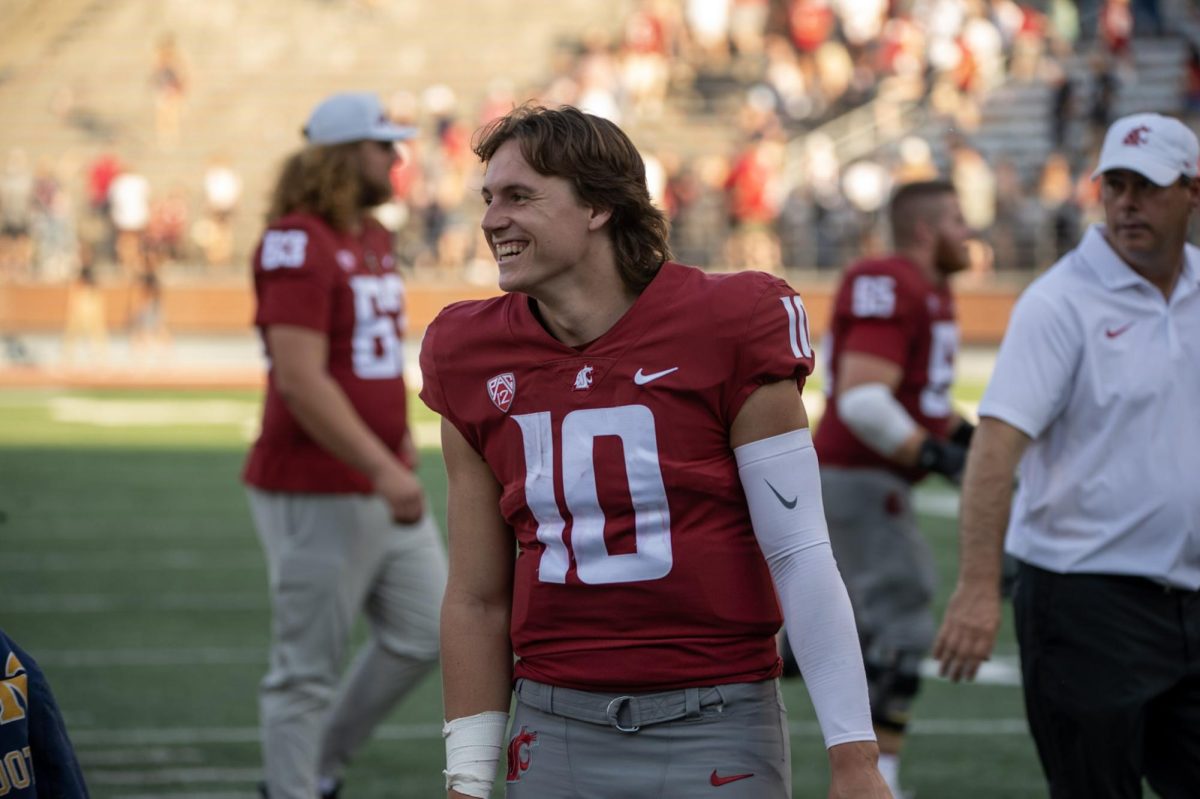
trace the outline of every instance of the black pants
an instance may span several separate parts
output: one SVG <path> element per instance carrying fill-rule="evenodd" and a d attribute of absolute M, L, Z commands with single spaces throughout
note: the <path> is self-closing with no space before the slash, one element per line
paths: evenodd
<path fill-rule="evenodd" d="M 1022 666 L 1026 712 L 1053 799 L 1095 799 L 1141 797 L 1143 776 L 1163 799 L 1194 799 L 1200 796 L 1200 592 L 1169 590 L 1151 580 L 1113 575 L 1057 574 L 1021 563 L 1013 599 Z"/>

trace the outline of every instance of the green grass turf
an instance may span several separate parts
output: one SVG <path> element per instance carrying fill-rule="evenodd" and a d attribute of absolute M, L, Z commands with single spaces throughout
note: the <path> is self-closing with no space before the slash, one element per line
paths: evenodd
<path fill-rule="evenodd" d="M 251 393 L 6 391 L 0 402 L 0 624 L 41 662 L 54 685 L 96 799 L 124 797 L 251 797 L 258 774 L 256 685 L 265 665 L 268 619 L 263 561 L 238 478 L 245 448 L 254 431 L 259 399 Z M 1044 796 L 1045 792 L 1030 740 L 1024 730 L 1019 688 L 995 685 L 958 686 L 928 680 L 915 709 L 916 724 L 904 761 L 904 782 L 923 799 L 969 795 L 976 799 Z M 432 674 L 392 715 L 347 773 L 348 799 L 440 796 L 441 789 L 440 695 L 438 677 Z M 828 770 L 803 684 L 790 681 L 784 685 L 794 727 L 793 756 L 796 798 L 824 796 Z M 923 520 L 942 572 L 939 612 L 953 578 L 956 554 L 954 522 L 930 515 Z M 444 477 L 437 449 L 426 449 L 421 470 L 439 515 L 444 509 Z M 998 653 L 1015 654 L 1011 626 L 1005 623 Z M 435 420 L 414 398 L 414 418 L 425 425 Z"/>

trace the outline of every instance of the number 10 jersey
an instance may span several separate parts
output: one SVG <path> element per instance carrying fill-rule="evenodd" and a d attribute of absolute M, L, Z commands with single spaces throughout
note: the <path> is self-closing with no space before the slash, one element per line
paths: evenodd
<path fill-rule="evenodd" d="M 490 467 L 502 487 L 500 512 L 515 534 L 517 546 L 511 628 L 517 676 L 584 690 L 641 691 L 767 679 L 779 673 L 774 635 L 782 621 L 771 579 L 754 535 L 729 440 L 729 429 L 747 397 L 761 384 L 794 379 L 799 391 L 813 364 L 803 303 L 787 283 L 759 272 L 713 275 L 668 261 L 626 314 L 603 336 L 580 349 L 567 346 L 545 332 L 522 293 L 451 305 L 428 327 L 421 354 L 424 402 L 452 423 Z"/>

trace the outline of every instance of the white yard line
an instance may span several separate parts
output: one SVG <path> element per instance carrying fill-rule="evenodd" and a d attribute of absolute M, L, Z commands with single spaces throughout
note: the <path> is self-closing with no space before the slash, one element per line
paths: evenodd
<path fill-rule="evenodd" d="M 47 649 L 39 651 L 37 658 L 42 665 L 58 668 L 168 667 L 184 665 L 231 665 L 266 664 L 268 650 L 264 647 L 201 647 L 197 648 L 143 648 L 80 650 Z M 996 655 L 982 665 L 974 681 L 975 684 L 1012 687 L 1021 685 L 1019 661 L 1016 655 Z M 927 658 L 921 663 L 921 676 L 927 679 L 942 679 L 938 674 L 939 665 L 937 661 Z"/>
<path fill-rule="evenodd" d="M 151 596 L 131 594 L 33 594 L 4 596 L 0 603 L 6 612 L 34 614 L 90 614 L 120 611 L 167 612 L 195 611 L 202 612 L 231 611 L 266 611 L 270 608 L 265 591 L 260 593 L 224 594 L 167 594 Z"/>
<path fill-rule="evenodd" d="M 48 552 L 44 553 L 6 552 L 0 563 L 0 573 L 27 573 L 37 571 L 67 572 L 72 571 L 110 571 L 219 570 L 262 570 L 261 550 L 249 549 L 239 552 L 231 552 L 227 549 L 215 550 L 211 549 L 193 550 L 176 549 L 145 552 Z"/>
<path fill-rule="evenodd" d="M 211 647 L 205 648 L 121 649 L 99 650 L 39 650 L 37 660 L 42 666 L 60 668 L 98 668 L 143 666 L 148 667 L 191 665 L 226 665 L 267 664 L 268 654 L 266 647 L 227 648 Z"/>
<path fill-rule="evenodd" d="M 165 795 L 171 799 L 247 799 L 248 793 L 244 791 L 174 793 L 164 794 L 160 792 L 148 793 L 124 793 L 114 794 L 112 799 L 164 799 Z"/>
<path fill-rule="evenodd" d="M 211 744 L 258 744 L 260 733 L 258 727 L 218 727 L 182 728 L 71 729 L 72 742 L 81 750 L 80 755 L 86 761 L 88 747 L 105 747 L 110 750 L 116 746 L 132 747 L 155 746 L 193 746 Z M 1027 734 L 1025 718 L 958 719 L 938 719 L 916 718 L 912 723 L 908 734 L 920 736 L 979 736 Z M 374 739 L 388 741 L 436 740 L 442 739 L 441 724 L 394 724 L 381 727 L 372 735 Z M 791 722 L 789 729 L 791 735 L 798 737 L 814 737 L 822 735 L 817 722 Z"/>
<path fill-rule="evenodd" d="M 42 665 L 63 668 L 160 667 L 187 665 L 240 665 L 266 663 L 268 650 L 264 647 L 200 647 L 196 648 L 143 648 L 80 650 L 47 649 L 39 651 L 37 658 Z M 1019 661 L 1015 655 L 998 655 L 983 664 L 974 681 L 977 685 L 1016 686 L 1021 685 Z M 938 675 L 939 662 L 926 658 L 921 665 L 921 676 L 927 679 L 941 679 Z"/>
<path fill-rule="evenodd" d="M 974 680 L 976 684 L 1003 686 L 1021 686 L 1021 676 L 1018 656 L 995 656 L 982 664 Z M 937 661 L 928 658 L 922 661 L 920 669 L 921 676 L 928 679 L 942 679 L 938 673 L 939 665 Z"/>
<path fill-rule="evenodd" d="M 49 400 L 50 416 L 55 422 L 114 428 L 200 426 L 234 426 L 240 428 L 257 422 L 260 411 L 256 403 L 236 400 L 132 399 L 100 398 L 61 396 Z"/>
<path fill-rule="evenodd" d="M 166 794 L 161 792 L 147 793 L 121 793 L 112 795 L 112 799 L 163 799 L 167 797 L 171 799 L 244 799 L 253 794 L 248 794 L 246 790 L 241 791 L 209 792 L 170 793 Z"/>
<path fill-rule="evenodd" d="M 102 746 L 106 747 L 123 746 L 177 745 L 188 746 L 211 744 L 224 744 L 259 743 L 260 733 L 258 727 L 196 727 L 105 729 L 72 728 L 69 733 L 76 747 Z M 383 725 L 371 736 L 376 739 L 393 741 L 442 739 L 441 724 L 414 724 Z"/>
<path fill-rule="evenodd" d="M 914 504 L 918 514 L 950 519 L 958 519 L 960 496 L 956 491 L 943 490 L 919 490 L 914 491 Z"/>
<path fill-rule="evenodd" d="M 197 764 L 203 764 L 206 755 L 202 749 L 193 747 L 140 746 L 135 748 L 98 749 L 86 751 L 81 757 L 81 764 L 87 769 L 94 767 Z"/>
<path fill-rule="evenodd" d="M 258 768 L 214 768 L 197 767 L 193 768 L 173 768 L 150 770 L 116 770 L 94 769 L 87 774 L 88 783 L 98 785 L 141 785 L 215 783 L 252 783 L 261 779 L 262 771 Z"/>

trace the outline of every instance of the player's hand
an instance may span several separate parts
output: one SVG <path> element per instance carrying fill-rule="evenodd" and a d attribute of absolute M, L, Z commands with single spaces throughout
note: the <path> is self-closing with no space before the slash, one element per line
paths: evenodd
<path fill-rule="evenodd" d="M 918 451 L 916 464 L 920 469 L 936 472 L 948 478 L 951 482 L 961 485 L 962 477 L 966 461 L 967 448 L 952 441 L 937 439 L 930 436 L 923 440 Z"/>
<path fill-rule="evenodd" d="M 954 681 L 973 680 L 981 664 L 990 657 L 1001 619 L 1000 597 L 997 586 L 974 586 L 960 582 L 951 596 L 933 650 L 933 657 L 940 661 L 940 675 Z"/>
<path fill-rule="evenodd" d="M 878 747 L 872 740 L 835 745 L 828 750 L 831 768 L 831 783 L 828 795 L 828 799 L 892 799 L 892 795 L 878 769 Z"/>
<path fill-rule="evenodd" d="M 396 461 L 392 461 L 374 476 L 374 486 L 376 493 L 380 495 L 388 505 L 395 521 L 402 524 L 413 524 L 420 520 L 424 513 L 424 493 L 421 485 L 414 472 Z"/>

